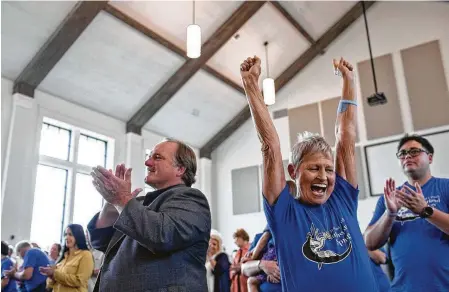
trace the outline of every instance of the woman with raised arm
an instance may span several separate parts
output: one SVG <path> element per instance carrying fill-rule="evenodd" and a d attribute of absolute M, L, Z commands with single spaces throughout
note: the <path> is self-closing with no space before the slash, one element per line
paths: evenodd
<path fill-rule="evenodd" d="M 308 133 L 302 135 L 297 143 L 293 145 L 291 161 L 288 167 L 289 174 L 294 182 L 287 183 L 283 169 L 279 138 L 258 85 L 260 70 L 260 58 L 247 58 L 241 65 L 241 75 L 254 123 L 262 145 L 263 163 L 263 189 L 265 214 L 276 245 L 283 290 L 288 292 L 303 291 L 362 291 L 367 292 L 378 291 L 378 284 L 372 273 L 368 255 L 357 220 L 357 200 L 358 192 L 355 166 L 356 108 L 354 77 L 352 65 L 342 58 L 338 61 L 334 60 L 334 65 L 343 76 L 343 91 L 337 114 L 336 133 L 337 142 L 336 147 L 335 167 L 331 147 L 322 137 Z"/>

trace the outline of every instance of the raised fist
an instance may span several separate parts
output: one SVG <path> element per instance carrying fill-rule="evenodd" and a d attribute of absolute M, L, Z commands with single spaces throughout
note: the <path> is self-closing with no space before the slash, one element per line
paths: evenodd
<path fill-rule="evenodd" d="M 353 67 L 349 62 L 342 58 L 341 57 L 339 61 L 338 61 L 335 59 L 333 59 L 333 64 L 335 69 L 338 69 L 339 73 L 340 71 L 343 78 L 353 79 L 354 75 L 353 74 Z"/>
<path fill-rule="evenodd" d="M 240 67 L 240 70 L 242 78 L 249 76 L 253 76 L 256 80 L 258 80 L 261 72 L 261 63 L 260 59 L 256 55 L 252 58 L 250 57 L 243 61 Z"/>

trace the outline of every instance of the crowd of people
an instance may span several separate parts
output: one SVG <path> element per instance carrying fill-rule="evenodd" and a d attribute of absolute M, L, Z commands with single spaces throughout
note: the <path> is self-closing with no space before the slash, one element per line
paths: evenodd
<path fill-rule="evenodd" d="M 240 68 L 242 80 L 261 147 L 263 160 L 263 198 L 267 226 L 252 239 L 244 229 L 237 229 L 233 236 L 237 249 L 231 256 L 225 251 L 221 234 L 212 228 L 210 209 L 206 195 L 193 187 L 197 168 L 195 152 L 182 141 L 167 139 L 156 145 L 145 162 L 148 170 L 145 182 L 155 189 L 144 196 L 137 196 L 143 189 L 131 189 L 131 169 L 122 164 L 113 171 L 100 166 L 94 167 L 91 174 L 95 188 L 105 201 L 102 211 L 94 215 L 87 227 L 88 236 L 80 225 L 71 224 L 65 230 L 63 247 L 54 244 L 48 255 L 27 241 L 17 243 L 15 250 L 22 260 L 19 264 L 13 259 L 12 250 L 2 241 L 2 291 L 89 291 L 89 280 L 96 279 L 93 291 L 187 291 L 191 292 L 304 291 L 385 292 L 448 291 L 449 281 L 449 179 L 433 177 L 429 168 L 435 154 L 431 143 L 422 136 L 407 135 L 399 141 L 396 156 L 408 181 L 397 186 L 392 179 L 387 180 L 372 219 L 363 235 L 357 219 L 359 185 L 355 163 L 356 120 L 357 104 L 353 66 L 343 58 L 333 62 L 343 81 L 342 95 L 337 111 L 335 157 L 331 147 L 322 136 L 304 133 L 293 146 L 288 173 L 284 171 L 279 138 L 258 84 L 261 70 L 259 57 L 245 59 Z M 388 263 L 391 268 L 387 277 L 381 266 Z M 98 266 L 92 249 L 102 254 Z"/>

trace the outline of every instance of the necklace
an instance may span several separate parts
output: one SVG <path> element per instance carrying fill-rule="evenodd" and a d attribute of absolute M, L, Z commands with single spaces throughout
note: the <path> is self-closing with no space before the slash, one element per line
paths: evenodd
<path fill-rule="evenodd" d="M 327 218 L 327 213 L 325 209 L 324 210 L 322 205 L 320 208 L 322 209 L 324 215 L 324 219 L 326 224 L 323 224 L 319 218 L 310 210 L 306 207 L 307 208 L 304 208 L 308 214 L 312 216 L 320 223 L 322 228 L 324 229 L 323 232 L 328 231 L 329 231 L 329 226 Z M 308 216 L 310 221 L 313 223 L 312 217 Z"/>

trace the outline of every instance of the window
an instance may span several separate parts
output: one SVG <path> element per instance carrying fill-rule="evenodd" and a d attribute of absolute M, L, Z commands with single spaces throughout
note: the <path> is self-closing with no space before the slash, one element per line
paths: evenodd
<path fill-rule="evenodd" d="M 60 242 L 63 226 L 68 171 L 64 169 L 39 164 L 37 170 L 37 174 L 33 210 L 31 232 L 31 239 L 39 242 L 38 244 L 42 246 L 50 245 L 55 242 Z"/>
<path fill-rule="evenodd" d="M 39 153 L 40 155 L 37 170 L 31 233 L 30 239 L 36 242 L 45 249 L 55 242 L 61 242 L 64 232 L 64 228 L 71 223 L 81 224 L 85 229 L 92 216 L 100 210 L 103 204 L 103 200 L 94 187 L 90 175 L 92 166 L 101 165 L 105 167 L 112 165 L 113 149 L 114 140 L 110 138 L 54 120 L 44 118 L 41 132 Z"/>
<path fill-rule="evenodd" d="M 39 151 L 40 155 L 44 155 L 55 158 L 65 160 L 69 160 L 70 151 L 71 143 L 71 131 L 67 129 L 49 124 L 44 122 L 42 126 L 41 134 L 40 147 Z"/>
<path fill-rule="evenodd" d="M 99 165 L 104 166 L 106 165 L 107 153 L 107 141 L 95 138 L 84 134 L 80 134 L 79 146 L 78 155 L 78 163 L 81 164 L 90 166 L 94 167 Z"/>
<path fill-rule="evenodd" d="M 77 173 L 76 176 L 75 196 L 73 215 L 73 223 L 80 224 L 85 227 L 89 222 L 94 214 L 98 212 L 103 206 L 103 200 L 96 190 L 92 183 L 92 179 L 90 175 L 81 173 Z"/>

